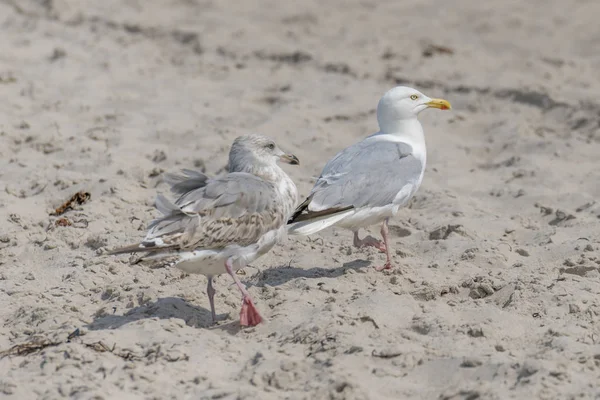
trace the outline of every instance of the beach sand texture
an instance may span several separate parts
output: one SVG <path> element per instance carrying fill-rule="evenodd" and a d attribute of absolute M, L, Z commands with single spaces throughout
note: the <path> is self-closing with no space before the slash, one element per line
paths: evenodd
<path fill-rule="evenodd" d="M 0 0 L 0 352 L 0 398 L 12 399 L 536 399 L 598 398 L 600 394 L 600 202 L 600 99 L 600 3 L 592 1 L 491 1 L 306 1 L 302 2 L 187 0 Z M 410 205 L 391 221 L 394 271 L 376 272 L 385 256 L 374 249 L 354 249 L 350 231 L 332 228 L 309 237 L 292 237 L 240 273 L 266 322 L 253 328 L 239 329 L 240 295 L 227 274 L 215 278 L 218 325 L 211 326 L 204 276 L 187 276 L 178 270 L 130 263 L 128 256 L 107 257 L 104 251 L 143 239 L 146 224 L 157 214 L 153 206 L 156 192 L 168 193 L 160 174 L 195 167 L 213 175 L 223 172 L 232 140 L 241 134 L 257 133 L 273 137 L 282 148 L 299 156 L 301 166 L 283 166 L 305 196 L 327 160 L 341 149 L 378 130 L 374 111 L 381 95 L 397 84 L 413 86 L 429 96 L 450 100 L 453 111 L 426 110 L 420 117 L 427 137 L 428 163 L 423 184 Z M 80 190 L 91 198 L 59 217 L 49 214 Z M 366 232 L 378 237 L 378 225 Z"/>

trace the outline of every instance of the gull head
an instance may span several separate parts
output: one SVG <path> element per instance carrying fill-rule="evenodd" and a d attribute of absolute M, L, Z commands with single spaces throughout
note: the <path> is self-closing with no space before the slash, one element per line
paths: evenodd
<path fill-rule="evenodd" d="M 391 89 L 380 99 L 377 109 L 377 116 L 379 124 L 381 128 L 396 121 L 416 118 L 420 112 L 428 108 L 435 108 L 443 110 L 451 109 L 451 105 L 447 100 L 441 99 L 434 99 L 427 96 L 415 89 L 409 87 L 399 86 Z"/>
<path fill-rule="evenodd" d="M 279 161 L 295 165 L 299 165 L 299 160 L 295 155 L 284 152 L 272 139 L 259 135 L 253 134 L 241 136 L 235 139 L 232 145 L 229 155 L 229 163 L 228 168 L 229 172 L 249 172 L 255 167 L 261 167 L 274 165 Z"/>

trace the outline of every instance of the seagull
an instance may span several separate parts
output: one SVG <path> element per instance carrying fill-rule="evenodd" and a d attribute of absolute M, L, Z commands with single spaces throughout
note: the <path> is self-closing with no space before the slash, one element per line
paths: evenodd
<path fill-rule="evenodd" d="M 210 178 L 198 171 L 184 170 L 182 174 L 167 174 L 164 179 L 171 187 L 171 191 L 180 197 L 173 203 L 161 194 L 157 196 L 156 207 L 163 215 L 150 223 L 146 237 L 140 243 L 113 250 L 108 254 L 118 254 L 134 252 L 149 252 L 147 259 L 175 256 L 175 260 L 170 264 L 188 273 L 205 275 L 208 279 L 207 289 L 213 324 L 216 320 L 214 300 L 215 290 L 212 285 L 213 277 L 226 272 L 232 277 L 243 297 L 240 321 L 241 326 L 253 326 L 263 321 L 250 296 L 234 272 L 268 252 L 286 233 L 286 222 L 291 216 L 298 201 L 298 193 L 295 184 L 276 162 L 280 161 L 294 165 L 300 164 L 298 158 L 281 150 L 272 139 L 258 135 L 246 135 L 234 139 L 229 155 L 228 173 L 220 177 Z"/>
<path fill-rule="evenodd" d="M 357 247 L 372 246 L 386 253 L 386 264 L 376 270 L 391 269 L 390 247 L 388 239 L 388 220 L 396 215 L 401 207 L 407 204 L 422 183 L 426 162 L 426 147 L 423 129 L 417 117 L 420 112 L 428 108 L 447 110 L 451 108 L 450 102 L 442 99 L 433 99 L 410 87 L 397 86 L 385 93 L 378 103 L 377 116 L 380 131 L 341 151 L 327 163 L 309 195 L 297 208 L 288 222 L 288 233 L 294 235 L 309 235 L 333 225 L 352 230 L 354 234 L 353 244 Z M 359 239 L 359 229 L 380 223 L 383 242 L 371 236 Z"/>

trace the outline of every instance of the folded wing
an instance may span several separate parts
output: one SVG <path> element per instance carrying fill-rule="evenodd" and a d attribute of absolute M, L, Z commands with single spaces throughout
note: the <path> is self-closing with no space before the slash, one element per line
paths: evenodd
<path fill-rule="evenodd" d="M 157 198 L 156 205 L 163 216 L 151 222 L 146 238 L 139 244 L 116 250 L 112 253 L 119 253 L 137 251 L 165 251 L 185 249 L 219 249 L 231 245 L 245 246 L 255 243 L 268 231 L 279 228 L 285 223 L 284 207 L 276 194 L 275 187 L 271 183 L 248 173 L 232 173 L 217 179 L 204 179 L 198 176 L 194 184 L 199 186 L 194 189 L 191 182 L 175 182 L 175 192 L 183 194 L 173 203 L 160 194 Z"/>
<path fill-rule="evenodd" d="M 370 137 L 343 150 L 327 163 L 307 199 L 296 210 L 293 216 L 287 223 L 296 225 L 288 227 L 290 234 L 310 234 L 334 224 L 353 212 L 349 209 L 356 210 L 365 207 L 380 207 L 398 202 L 397 196 L 401 191 L 415 187 L 420 179 L 422 171 L 422 162 L 412 155 L 412 146 L 403 143 L 379 140 L 375 137 Z M 316 223 L 313 225 L 308 224 L 312 219 Z"/>

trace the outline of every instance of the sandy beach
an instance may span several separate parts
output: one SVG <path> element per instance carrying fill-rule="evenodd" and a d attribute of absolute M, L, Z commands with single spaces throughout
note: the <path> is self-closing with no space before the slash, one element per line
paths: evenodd
<path fill-rule="evenodd" d="M 32 399 L 588 399 L 600 399 L 600 99 L 600 3 L 592 1 L 491 1 L 307 1 L 303 2 L 188 0 L 0 0 L 0 399 Z M 380 96 L 395 85 L 406 85 L 452 102 L 452 111 L 425 110 L 420 116 L 427 139 L 427 168 L 421 190 L 390 224 L 396 269 L 380 272 L 373 269 L 385 259 L 378 250 L 352 248 L 352 233 L 335 227 L 307 237 L 291 237 L 239 273 L 267 322 L 244 330 L 239 325 L 240 294 L 227 274 L 215 278 L 218 324 L 212 325 L 204 278 L 159 265 L 134 264 L 128 256 L 106 256 L 107 250 L 143 239 L 146 224 L 157 215 L 153 202 L 157 193 L 169 194 L 161 174 L 194 167 L 212 176 L 223 173 L 232 139 L 247 132 L 267 135 L 300 159 L 300 166 L 283 165 L 305 197 L 326 161 L 341 149 L 378 130 L 375 109 Z M 50 214 L 79 191 L 90 195 L 58 217 Z M 378 225 L 365 232 L 378 237 Z"/>

